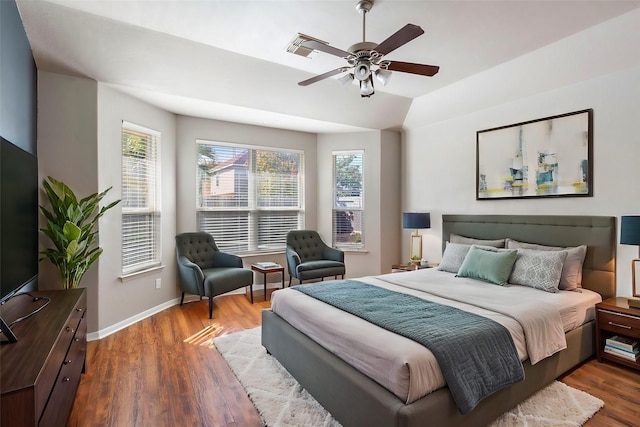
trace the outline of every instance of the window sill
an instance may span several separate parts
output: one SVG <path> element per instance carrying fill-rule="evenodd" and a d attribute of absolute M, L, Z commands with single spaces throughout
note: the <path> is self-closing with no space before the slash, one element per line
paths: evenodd
<path fill-rule="evenodd" d="M 342 251 L 346 254 L 365 255 L 369 253 L 369 251 L 367 250 L 360 250 L 346 249 L 342 249 Z"/>
<path fill-rule="evenodd" d="M 143 276 L 149 275 L 153 273 L 158 272 L 166 267 L 163 265 L 158 265 L 150 268 L 125 275 L 117 277 L 122 282 L 126 282 L 137 279 Z"/>

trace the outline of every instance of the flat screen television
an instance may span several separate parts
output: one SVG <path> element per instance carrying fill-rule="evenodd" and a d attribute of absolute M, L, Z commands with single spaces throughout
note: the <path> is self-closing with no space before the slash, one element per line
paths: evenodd
<path fill-rule="evenodd" d="M 39 214 L 38 193 L 38 168 L 37 157 L 0 137 L 0 276 L 0 305 L 4 303 L 20 290 L 28 290 L 35 289 L 37 283 L 39 250 L 38 245 L 38 218 Z M 3 332 L 7 338 L 6 324 L 1 320 Z"/>

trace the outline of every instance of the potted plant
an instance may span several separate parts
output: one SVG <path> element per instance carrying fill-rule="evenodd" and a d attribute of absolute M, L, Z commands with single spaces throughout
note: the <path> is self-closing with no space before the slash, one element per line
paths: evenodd
<path fill-rule="evenodd" d="M 121 201 L 117 200 L 100 209 L 99 204 L 111 187 L 100 193 L 95 193 L 79 200 L 67 185 L 49 176 L 42 183 L 51 206 L 51 211 L 41 205 L 40 209 L 47 220 L 46 228 L 39 229 L 52 241 L 55 247 L 46 249 L 40 253 L 59 269 L 61 275 L 64 289 L 77 288 L 83 276 L 92 264 L 98 259 L 103 249 L 95 245 L 97 233 L 96 227 L 99 219 L 108 210 Z"/>
<path fill-rule="evenodd" d="M 418 255 L 413 255 L 411 258 L 411 263 L 419 265 L 421 262 L 421 257 L 417 256 Z"/>

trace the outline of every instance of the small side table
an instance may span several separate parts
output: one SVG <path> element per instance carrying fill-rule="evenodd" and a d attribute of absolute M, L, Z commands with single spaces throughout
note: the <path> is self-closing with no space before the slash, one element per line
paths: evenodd
<path fill-rule="evenodd" d="M 614 335 L 618 335 L 640 341 L 640 309 L 629 306 L 627 298 L 621 297 L 615 297 L 596 304 L 596 341 L 597 359 L 600 363 L 604 359 L 624 365 L 628 367 L 640 370 L 640 361 L 633 361 L 608 353 L 604 351 L 606 339 Z"/>
<path fill-rule="evenodd" d="M 259 264 L 252 264 L 250 269 L 257 272 L 263 274 L 264 294 L 265 301 L 267 301 L 267 291 L 266 293 L 267 285 L 267 274 L 272 273 L 281 273 L 282 279 L 282 288 L 284 289 L 285 284 L 284 271 L 284 267 L 278 264 L 274 264 L 267 266 L 262 266 Z M 251 294 L 251 301 L 253 304 L 253 294 Z"/>

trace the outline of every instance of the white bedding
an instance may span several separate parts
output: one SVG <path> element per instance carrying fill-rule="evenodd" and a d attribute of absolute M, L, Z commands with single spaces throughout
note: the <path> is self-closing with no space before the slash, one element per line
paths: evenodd
<path fill-rule="evenodd" d="M 601 301 L 600 295 L 585 289 L 581 292 L 563 291 L 554 294 L 527 287 L 514 285 L 503 287 L 471 279 L 457 278 L 453 274 L 433 269 L 424 269 L 417 271 L 359 278 L 357 280 L 455 307 L 487 317 L 505 326 L 511 333 L 521 361 L 530 358 L 533 363 L 564 348 L 564 333 L 595 318 L 594 304 Z M 444 380 L 434 356 L 429 350 L 414 341 L 392 333 L 290 288 L 273 292 L 271 304 L 274 313 L 339 357 L 392 392 L 406 403 L 410 403 L 445 385 Z M 558 324 L 543 322 L 555 318 Z M 521 316 L 520 321 L 513 319 L 512 315 Z M 534 313 L 545 313 L 541 316 L 534 317 Z M 460 302 L 466 297 L 468 302 Z M 529 331 L 525 339 L 525 330 Z"/>

